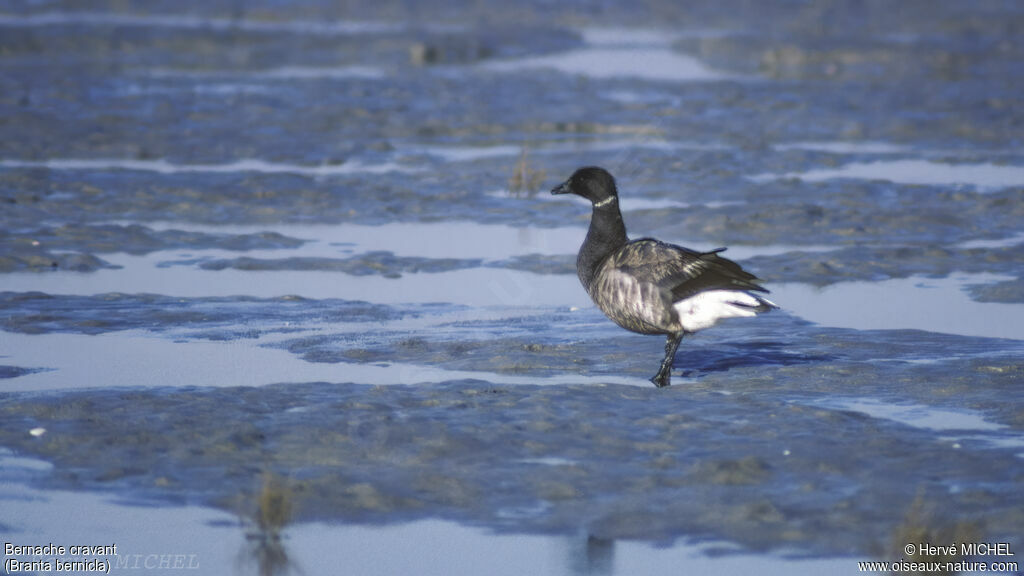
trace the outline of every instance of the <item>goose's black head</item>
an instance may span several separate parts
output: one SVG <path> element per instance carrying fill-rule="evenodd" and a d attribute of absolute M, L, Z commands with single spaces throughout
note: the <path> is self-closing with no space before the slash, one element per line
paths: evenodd
<path fill-rule="evenodd" d="M 551 190 L 551 194 L 562 194 L 573 193 L 589 200 L 596 206 L 602 206 L 611 203 L 611 199 L 617 198 L 617 190 L 614 178 L 609 172 L 599 167 L 584 167 L 575 171 L 571 177 L 558 186 Z"/>

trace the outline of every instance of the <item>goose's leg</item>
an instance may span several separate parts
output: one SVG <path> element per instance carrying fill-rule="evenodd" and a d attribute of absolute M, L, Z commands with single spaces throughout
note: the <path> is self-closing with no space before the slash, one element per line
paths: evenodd
<path fill-rule="evenodd" d="M 667 335 L 665 348 L 665 357 L 658 372 L 651 380 L 657 387 L 665 387 L 670 385 L 670 373 L 676 352 L 683 337 L 683 333 Z"/>

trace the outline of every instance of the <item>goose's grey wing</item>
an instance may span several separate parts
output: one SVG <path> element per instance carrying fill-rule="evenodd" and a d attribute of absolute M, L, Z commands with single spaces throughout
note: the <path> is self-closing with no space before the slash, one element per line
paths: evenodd
<path fill-rule="evenodd" d="M 713 290 L 729 290 L 769 292 L 759 285 L 755 276 L 744 270 L 736 263 L 719 255 L 726 248 L 721 248 L 707 252 L 700 252 L 652 239 L 645 238 L 632 241 L 610 257 L 608 263 L 642 283 L 651 283 L 671 293 L 672 301 L 677 302 L 702 292 Z"/>

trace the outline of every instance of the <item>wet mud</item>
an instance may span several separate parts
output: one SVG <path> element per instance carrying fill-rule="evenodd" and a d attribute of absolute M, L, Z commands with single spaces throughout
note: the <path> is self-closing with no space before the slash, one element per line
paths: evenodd
<path fill-rule="evenodd" d="M 729 539 L 753 550 L 770 550 L 797 543 L 807 552 L 822 554 L 864 553 L 900 519 L 887 511 L 900 510 L 918 494 L 941 498 L 950 522 L 982 522 L 987 534 L 1012 536 L 1021 525 L 1017 465 L 1005 450 L 956 449 L 930 432 L 801 403 L 807 390 L 784 403 L 762 393 L 770 379 L 746 379 L 725 396 L 706 383 L 677 387 L 668 394 L 629 386 L 494 386 L 481 381 L 386 387 L 317 383 L 246 389 L 97 393 L 4 402 L 4 443 L 56 462 L 51 486 L 141 492 L 172 501 L 202 501 L 229 508 L 265 470 L 288 474 L 298 518 L 375 522 L 435 516 L 518 531 L 571 532 L 582 526 L 601 538 L 670 540 L 680 534 Z M 856 376 L 833 370 L 818 377 L 818 386 L 839 380 L 848 388 L 886 378 L 884 371 Z M 968 366 L 992 387 L 1012 383 L 1006 372 Z M 44 439 L 24 439 L 26 426 L 46 426 Z M 915 471 L 911 477 L 885 472 L 908 466 Z M 940 383 L 949 391 L 969 385 L 955 380 Z M 857 435 L 852 444 L 827 429 Z M 950 486 L 980 486 L 949 495 Z M 993 512 L 990 502 L 1008 504 Z"/>
<path fill-rule="evenodd" d="M 12 231 L 0 231 L 0 272 L 68 270 L 78 272 L 88 272 L 103 268 L 116 268 L 116 266 L 92 254 L 116 252 L 139 255 L 161 250 L 197 248 L 242 251 L 260 249 L 293 248 L 303 245 L 303 241 L 271 232 L 255 234 L 232 235 L 199 233 L 176 230 L 155 231 L 143 225 L 85 225 L 68 224 L 51 228 L 34 228 Z"/>
<path fill-rule="evenodd" d="M 376 305 L 364 302 L 337 300 L 309 300 L 294 296 L 266 299 L 237 296 L 228 298 L 176 298 L 152 294 L 129 294 L 113 293 L 84 297 L 54 296 L 43 293 L 19 293 L 3 292 L 0 296 L 4 313 L 2 326 L 5 331 L 27 334 L 63 333 L 92 334 L 141 329 L 157 332 L 167 331 L 212 334 L 217 330 L 228 330 L 217 338 L 229 338 L 232 328 L 254 337 L 265 331 L 295 329 L 312 322 L 343 323 L 379 322 L 429 312 L 430 307 L 392 306 Z M 189 337 L 204 337 L 190 333 Z"/>

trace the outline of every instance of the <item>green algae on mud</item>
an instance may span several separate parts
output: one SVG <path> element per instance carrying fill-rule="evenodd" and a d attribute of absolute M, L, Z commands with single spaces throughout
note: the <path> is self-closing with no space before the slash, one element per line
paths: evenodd
<path fill-rule="evenodd" d="M 980 302 L 988 302 L 1019 303 L 1024 302 L 1024 278 L 1017 278 L 1017 279 L 987 284 L 973 285 L 969 287 L 969 291 L 974 299 Z"/>

